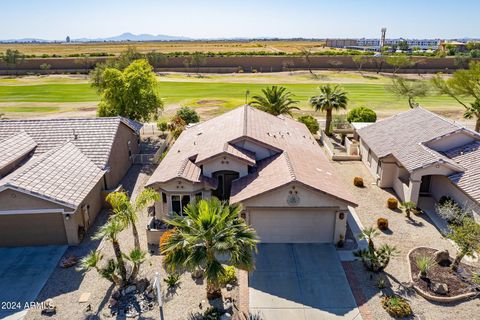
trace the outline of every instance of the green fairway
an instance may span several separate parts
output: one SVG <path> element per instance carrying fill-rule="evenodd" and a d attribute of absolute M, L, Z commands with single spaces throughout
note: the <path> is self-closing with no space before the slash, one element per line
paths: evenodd
<path fill-rule="evenodd" d="M 183 105 L 187 105 L 197 107 L 206 115 L 210 116 L 222 113 L 244 103 L 246 90 L 250 91 L 249 98 L 260 93 L 262 88 L 273 84 L 285 86 L 293 93 L 302 110 L 312 110 L 308 104 L 309 98 L 318 93 L 318 86 L 324 83 L 334 84 L 338 81 L 343 88 L 347 91 L 349 99 L 349 108 L 357 106 L 366 106 L 372 108 L 382 115 L 386 116 L 409 108 L 406 99 L 396 97 L 386 90 L 385 86 L 390 80 L 384 76 L 360 77 L 359 75 L 342 73 L 341 75 L 330 75 L 317 81 L 310 80 L 304 75 L 285 76 L 272 74 L 254 75 L 209 76 L 201 78 L 175 74 L 159 77 L 160 82 L 159 87 L 160 93 L 165 103 L 167 117 L 174 108 Z M 66 78 L 63 84 L 59 78 L 37 78 L 0 79 L 0 113 L 5 113 L 7 117 L 12 114 L 19 113 L 20 118 L 31 114 L 39 115 L 46 113 L 69 111 L 75 111 L 82 112 L 83 108 L 86 103 L 90 109 L 98 103 L 99 97 L 97 93 L 85 79 L 78 79 Z M 419 100 L 420 104 L 425 107 L 446 113 L 460 115 L 462 109 L 457 102 L 448 97 L 431 94 Z"/>

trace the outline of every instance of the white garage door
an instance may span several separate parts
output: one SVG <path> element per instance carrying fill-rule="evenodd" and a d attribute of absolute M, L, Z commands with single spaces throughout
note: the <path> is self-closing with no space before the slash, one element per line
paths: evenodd
<path fill-rule="evenodd" d="M 250 211 L 250 223 L 263 243 L 306 243 L 333 242 L 335 218 L 335 213 L 321 210 L 308 210 L 256 209 Z"/>

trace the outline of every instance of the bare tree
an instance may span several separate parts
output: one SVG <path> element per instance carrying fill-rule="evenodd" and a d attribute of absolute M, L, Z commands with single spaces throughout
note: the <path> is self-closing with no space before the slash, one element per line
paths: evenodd
<path fill-rule="evenodd" d="M 312 52 L 310 48 L 303 48 L 301 51 L 302 57 L 303 55 L 303 60 L 305 61 L 310 74 L 315 78 L 317 78 L 316 74 L 313 73 L 311 65 L 311 57 L 313 53 Z"/>

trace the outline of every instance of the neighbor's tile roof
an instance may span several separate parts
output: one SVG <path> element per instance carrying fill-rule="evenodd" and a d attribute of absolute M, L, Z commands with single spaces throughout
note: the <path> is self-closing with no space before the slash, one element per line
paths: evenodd
<path fill-rule="evenodd" d="M 423 143 L 456 131 L 464 130 L 463 127 L 455 123 L 420 107 L 413 109 L 374 123 L 357 131 L 360 137 L 379 158 L 392 154 L 408 171 L 411 171 L 441 161 L 452 163 L 447 157 L 425 146 Z"/>
<path fill-rule="evenodd" d="M 28 154 L 34 150 L 37 144 L 26 132 L 22 131 L 16 133 L 5 139 L 0 141 L 0 170 L 15 162 L 20 160 Z"/>
<path fill-rule="evenodd" d="M 465 145 L 445 152 L 447 156 L 460 165 L 465 168 L 464 172 L 455 173 L 449 177 L 453 183 L 457 185 L 473 199 L 480 203 L 480 141 L 476 141 Z"/>
<path fill-rule="evenodd" d="M 258 171 L 236 181 L 232 185 L 232 194 L 231 201 L 241 201 L 251 196 L 271 190 L 280 184 L 297 181 L 350 202 L 354 202 L 351 197 L 334 174 L 334 170 L 318 144 L 305 125 L 286 117 L 277 117 L 248 106 L 242 106 L 215 118 L 186 129 L 180 136 L 155 171 L 147 185 L 166 182 L 178 177 L 194 182 L 201 182 L 201 171 L 195 163 L 226 152 L 249 161 L 255 160 L 254 154 L 237 147 L 235 143 L 243 139 L 253 140 L 265 145 L 277 155 L 258 162 Z"/>
<path fill-rule="evenodd" d="M 46 152 L 39 156 L 32 159 L 23 166 L 12 173 L 0 181 L 0 188 L 10 188 L 38 196 L 61 203 L 72 208 L 76 208 L 85 198 L 103 176 L 104 172 L 71 141 L 61 146 L 53 149 Z"/>
<path fill-rule="evenodd" d="M 12 135 L 12 133 L 26 132 L 37 144 L 35 151 L 35 155 L 39 155 L 64 144 L 69 140 L 74 144 L 88 157 L 98 166 L 103 169 L 107 164 L 115 136 L 121 123 L 123 123 L 138 132 L 141 125 L 137 122 L 120 117 L 111 117 L 109 118 L 62 119 L 40 120 L 0 120 L 0 140 L 4 139 Z"/>

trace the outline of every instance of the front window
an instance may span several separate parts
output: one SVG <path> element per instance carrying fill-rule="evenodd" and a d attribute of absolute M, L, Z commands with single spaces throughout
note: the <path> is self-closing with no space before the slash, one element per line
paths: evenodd
<path fill-rule="evenodd" d="M 171 197 L 172 207 L 172 211 L 180 215 L 184 215 L 183 213 L 184 209 L 190 202 L 190 195 L 172 195 Z"/>

